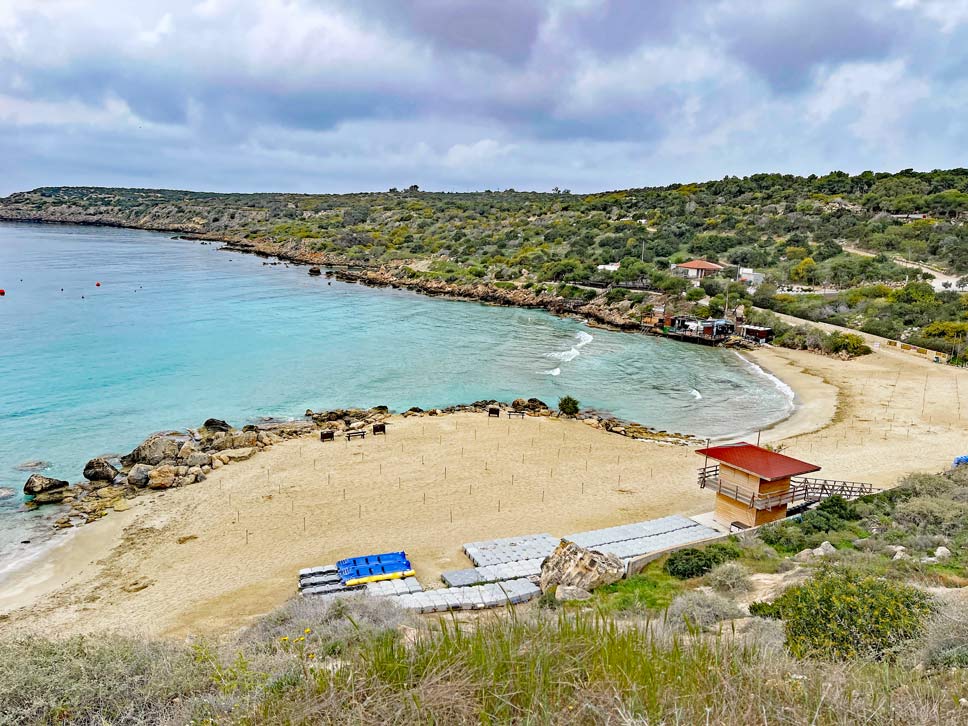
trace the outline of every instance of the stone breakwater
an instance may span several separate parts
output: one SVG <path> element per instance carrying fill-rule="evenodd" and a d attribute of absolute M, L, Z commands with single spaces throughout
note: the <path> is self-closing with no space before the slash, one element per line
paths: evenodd
<path fill-rule="evenodd" d="M 267 422 L 238 429 L 219 419 L 208 419 L 200 428 L 152 434 L 128 454 L 120 457 L 91 459 L 84 467 L 84 480 L 75 484 L 37 474 L 30 475 L 23 491 L 32 497 L 26 506 L 59 505 L 67 510 L 53 521 L 55 529 L 65 529 L 93 522 L 113 511 L 124 511 L 132 507 L 131 500 L 147 492 L 187 486 L 204 481 L 212 471 L 251 458 L 260 452 L 288 439 L 315 436 L 321 429 L 341 432 L 362 429 L 391 417 L 386 406 L 368 409 L 341 409 L 322 412 L 307 410 L 302 420 L 287 422 Z M 501 413 L 511 410 L 530 416 L 574 418 L 591 427 L 631 438 L 676 445 L 694 445 L 702 442 L 689 435 L 661 431 L 592 411 L 583 411 L 575 416 L 565 416 L 537 398 L 519 398 L 510 403 L 488 400 L 436 409 L 409 408 L 401 416 L 443 416 L 458 413 L 486 413 L 494 407 Z"/>

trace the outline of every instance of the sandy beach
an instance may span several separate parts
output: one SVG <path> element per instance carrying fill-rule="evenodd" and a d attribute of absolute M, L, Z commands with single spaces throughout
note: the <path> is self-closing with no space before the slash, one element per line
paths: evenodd
<path fill-rule="evenodd" d="M 627 439 L 575 421 L 533 417 L 509 420 L 464 413 L 449 416 L 390 419 L 388 436 L 327 443 L 308 438 L 281 443 L 247 461 L 217 470 L 203 484 L 140 496 L 133 508 L 82 528 L 28 569 L 9 577 L 0 590 L 0 634 L 115 631 L 181 638 L 192 635 L 215 636 L 233 631 L 294 595 L 298 568 L 329 563 L 343 556 L 390 549 L 407 549 L 422 583 L 434 584 L 443 570 L 470 566 L 460 549 L 465 541 L 545 531 L 555 535 L 679 513 L 696 514 L 711 510 L 714 495 L 696 487 L 695 472 L 701 461 L 690 447 Z M 762 441 L 782 444 L 784 452 L 823 466 L 822 476 L 889 486 L 908 471 L 940 471 L 968 447 L 959 389 L 968 389 L 968 373 L 885 350 L 852 362 L 779 348 L 743 354 L 787 383 L 798 395 L 795 414 L 762 434 Z"/>

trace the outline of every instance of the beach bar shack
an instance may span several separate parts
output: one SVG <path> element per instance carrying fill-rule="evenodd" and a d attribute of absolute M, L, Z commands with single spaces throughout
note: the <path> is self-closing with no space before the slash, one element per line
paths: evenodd
<path fill-rule="evenodd" d="M 791 478 L 818 471 L 821 467 L 747 443 L 741 443 L 710 447 L 696 451 L 705 459 L 703 468 L 699 472 L 699 486 L 716 490 L 714 519 L 721 524 L 743 528 L 756 526 L 785 518 L 789 503 L 807 498 L 808 490 L 800 482 L 792 482 Z"/>

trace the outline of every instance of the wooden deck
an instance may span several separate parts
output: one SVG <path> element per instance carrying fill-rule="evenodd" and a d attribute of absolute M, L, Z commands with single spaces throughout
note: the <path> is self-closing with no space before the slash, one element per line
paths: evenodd
<path fill-rule="evenodd" d="M 858 482 L 800 477 L 791 478 L 791 486 L 788 490 L 766 495 L 760 495 L 755 492 L 724 482 L 720 478 L 718 465 L 704 467 L 698 471 L 698 481 L 700 488 L 707 488 L 758 510 L 771 509 L 779 505 L 792 504 L 796 502 L 813 503 L 831 496 L 840 496 L 846 499 L 854 499 L 877 491 L 871 484 Z"/>

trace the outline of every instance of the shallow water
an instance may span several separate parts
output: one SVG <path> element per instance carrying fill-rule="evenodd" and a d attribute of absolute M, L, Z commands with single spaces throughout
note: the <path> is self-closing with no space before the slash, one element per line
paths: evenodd
<path fill-rule="evenodd" d="M 643 336 L 599 330 L 543 312 L 433 299 L 404 291 L 368 288 L 306 275 L 306 267 L 265 266 L 262 259 L 156 233 L 95 227 L 0 224 L 0 338 L 0 486 L 15 489 L 15 495 L 0 499 L 0 550 L 43 529 L 37 515 L 19 512 L 21 487 L 29 474 L 15 467 L 35 458 L 52 463 L 46 474 L 77 481 L 85 460 L 100 454 L 126 452 L 153 431 L 194 426 L 213 415 L 239 425 L 263 416 L 296 417 L 310 409 L 386 404 L 393 409 L 442 406 L 488 398 L 538 397 L 552 405 L 564 394 L 574 395 L 582 404 L 662 429 L 715 437 L 758 429 L 784 417 L 791 410 L 790 394 L 733 352 Z"/>

